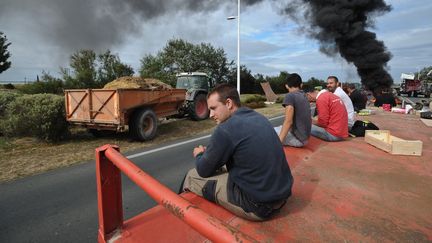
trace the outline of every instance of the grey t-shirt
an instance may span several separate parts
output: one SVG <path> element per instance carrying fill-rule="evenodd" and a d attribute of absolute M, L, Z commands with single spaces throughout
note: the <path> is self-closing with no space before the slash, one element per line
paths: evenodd
<path fill-rule="evenodd" d="M 285 97 L 282 105 L 285 107 L 288 105 L 290 105 L 294 107 L 293 123 L 290 131 L 297 139 L 303 142 L 307 141 L 310 135 L 311 129 L 310 105 L 308 100 L 306 96 L 303 91 L 295 91 L 297 92 L 288 93 Z"/>

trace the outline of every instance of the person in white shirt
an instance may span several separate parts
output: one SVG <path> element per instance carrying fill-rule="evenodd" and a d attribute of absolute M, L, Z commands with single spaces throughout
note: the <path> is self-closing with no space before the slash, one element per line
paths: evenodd
<path fill-rule="evenodd" d="M 339 82 L 337 77 L 335 76 L 329 76 L 327 79 L 327 87 L 328 91 L 332 92 L 342 100 L 344 104 L 348 114 L 348 125 L 349 131 L 353 125 L 355 121 L 355 114 L 353 105 L 351 100 L 347 94 L 345 93 L 341 87 L 339 87 Z"/>

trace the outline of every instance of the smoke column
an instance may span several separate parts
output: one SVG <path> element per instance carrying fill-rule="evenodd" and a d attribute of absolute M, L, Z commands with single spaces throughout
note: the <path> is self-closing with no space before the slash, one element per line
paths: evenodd
<path fill-rule="evenodd" d="M 124 42 L 127 36 L 133 35 L 140 36 L 141 26 L 150 20 L 175 14 L 181 13 L 180 17 L 188 17 L 189 14 L 210 12 L 223 8 L 231 10 L 237 8 L 237 0 L 178 0 L 174 1 L 144 0 L 139 1 L 133 0 L 95 0 L 91 1 L 81 0 L 40 0 L 36 1 L 26 0 L 3 0 L 0 10 L 0 24 L 6 24 L 9 19 L 27 20 L 31 19 L 25 26 L 30 26 L 24 30 L 29 36 L 33 34 L 41 37 L 52 45 L 60 47 L 64 53 L 72 53 L 79 49 L 97 49 L 102 50 L 115 46 Z M 373 18 L 377 15 L 390 11 L 391 7 L 382 0 L 266 0 L 271 2 L 281 9 L 281 13 L 294 19 L 308 36 L 318 40 L 320 44 L 320 50 L 327 55 L 335 56 L 339 53 L 347 62 L 355 65 L 362 82 L 371 90 L 390 86 L 393 82 L 386 69 L 391 56 L 382 42 L 377 40 L 375 34 L 366 29 L 373 26 Z M 265 0 L 241 0 L 242 9 L 253 11 L 254 5 Z"/>
<path fill-rule="evenodd" d="M 368 27 L 373 27 L 373 17 L 391 10 L 391 6 L 387 5 L 383 0 L 298 0 L 288 4 L 284 10 L 284 12 L 293 18 L 296 22 L 301 23 L 303 19 L 298 16 L 299 9 L 303 9 L 304 21 L 302 29 L 311 37 L 318 40 L 320 44 L 320 51 L 329 56 L 334 56 L 338 53 L 349 63 L 354 64 L 363 84 L 370 90 L 377 91 L 380 89 L 390 87 L 393 81 L 387 70 L 387 63 L 391 58 L 391 54 L 386 48 L 382 41 L 377 40 L 375 33 L 367 30 Z"/>
<path fill-rule="evenodd" d="M 29 20 L 26 24 L 19 27 L 29 36 L 37 36 L 54 46 L 60 47 L 64 53 L 72 53 L 80 49 L 104 50 L 123 43 L 128 36 L 141 36 L 142 25 L 151 20 L 173 15 L 179 13 L 178 17 L 187 18 L 190 14 L 211 12 L 223 8 L 236 9 L 237 0 L 178 0 L 174 1 L 148 0 L 94 0 L 90 1 L 84 0 L 64 0 L 60 1 L 54 0 L 2 0 L 0 11 L 0 25 L 19 23 Z M 251 6 L 263 0 L 242 0 L 242 7 Z M 15 22 L 9 21 L 15 19 Z"/>

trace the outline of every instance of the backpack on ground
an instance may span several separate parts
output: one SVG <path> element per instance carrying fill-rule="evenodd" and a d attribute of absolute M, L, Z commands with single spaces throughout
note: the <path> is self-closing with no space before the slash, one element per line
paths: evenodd
<path fill-rule="evenodd" d="M 376 125 L 369 121 L 365 121 L 357 120 L 353 125 L 349 133 L 355 136 L 356 137 L 364 137 L 365 135 L 365 131 L 368 130 L 379 130 L 379 129 Z"/>
<path fill-rule="evenodd" d="M 424 111 L 426 112 L 421 112 L 420 115 L 421 118 L 426 119 L 432 119 L 432 111 Z"/>

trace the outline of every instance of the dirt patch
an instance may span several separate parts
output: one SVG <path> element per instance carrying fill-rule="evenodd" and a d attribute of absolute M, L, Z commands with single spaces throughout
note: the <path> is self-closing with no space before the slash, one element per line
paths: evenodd
<path fill-rule="evenodd" d="M 189 137 L 207 134 L 211 132 L 215 126 L 214 120 L 209 119 L 199 122 L 186 119 L 171 119 L 162 121 L 158 129 L 156 138 L 151 141 L 143 142 L 134 141 L 130 140 L 127 133 L 113 134 L 100 138 L 95 138 L 83 128 L 73 128 L 71 140 L 55 144 L 44 143 L 32 138 L 23 138 L 7 140 L 0 136 L 0 182 L 9 181 L 18 178 L 41 173 L 46 171 L 81 163 L 95 159 L 95 148 L 107 144 L 118 145 L 122 153 L 148 147 L 167 142 Z M 266 116 L 270 117 L 283 114 L 283 110 L 280 104 L 275 104 L 255 110 Z"/>
<path fill-rule="evenodd" d="M 137 89 L 162 90 L 171 90 L 172 86 L 169 85 L 164 83 L 157 79 L 145 78 L 128 76 L 124 76 L 114 80 L 111 82 L 106 84 L 103 89 L 132 89 L 130 88 Z"/>

